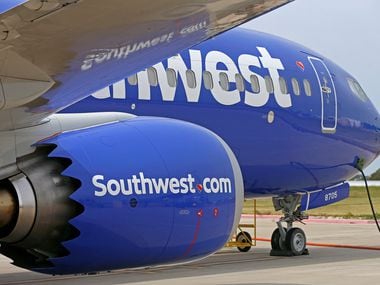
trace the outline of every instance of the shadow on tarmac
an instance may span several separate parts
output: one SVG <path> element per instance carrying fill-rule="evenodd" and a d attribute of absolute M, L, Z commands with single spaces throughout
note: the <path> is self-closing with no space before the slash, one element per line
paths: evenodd
<path fill-rule="evenodd" d="M 236 273 L 243 274 L 248 271 L 253 272 L 266 269 L 287 268 L 291 268 L 295 270 L 300 266 L 326 264 L 338 262 L 379 258 L 379 251 L 344 249 L 310 247 L 310 256 L 286 257 L 273 257 L 269 256 L 269 248 L 257 247 L 246 253 L 241 253 L 234 249 L 224 250 L 203 260 L 183 265 L 179 265 L 160 267 L 155 267 L 131 270 L 121 270 L 93 275 L 63 276 L 51 276 L 30 272 L 6 273 L 6 268 L 1 268 L 0 284 L 93 284 L 122 284 L 126 282 L 142 282 L 166 280 L 170 280 L 178 278 L 197 277 L 230 273 Z M 270 285 L 273 283 L 249 283 L 249 285 Z M 241 285 L 248 285 L 248 283 L 233 283 Z M 288 285 L 288 283 L 278 284 L 275 285 Z"/>

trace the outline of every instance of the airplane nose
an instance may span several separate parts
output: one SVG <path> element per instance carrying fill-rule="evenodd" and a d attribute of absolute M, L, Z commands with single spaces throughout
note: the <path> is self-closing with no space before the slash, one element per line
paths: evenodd
<path fill-rule="evenodd" d="M 377 154 L 378 157 L 380 153 L 380 115 L 377 111 L 377 115 L 374 120 L 375 123 L 374 124 L 376 135 Z"/>
<path fill-rule="evenodd" d="M 362 140 L 369 142 L 372 146 L 371 148 L 373 153 L 375 153 L 377 158 L 380 154 L 380 113 L 371 99 L 367 97 L 367 101 L 365 105 L 365 109 L 362 109 L 360 113 L 362 117 L 367 119 L 362 121 L 364 129 L 366 129 L 366 135 L 364 132 L 362 135 Z"/>
<path fill-rule="evenodd" d="M 362 126 L 362 130 L 365 132 L 361 134 L 360 141 L 365 141 L 368 145 L 372 152 L 379 156 L 380 152 L 380 115 L 377 109 L 372 100 L 368 97 L 366 93 L 362 88 L 358 81 L 351 77 L 347 77 L 347 81 L 349 88 L 349 92 L 357 98 L 360 99 L 360 104 L 356 103 L 350 107 L 357 110 L 357 115 Z"/>

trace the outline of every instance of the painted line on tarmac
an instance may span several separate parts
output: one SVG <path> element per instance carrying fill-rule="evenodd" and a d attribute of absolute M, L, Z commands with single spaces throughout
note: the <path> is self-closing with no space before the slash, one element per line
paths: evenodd
<path fill-rule="evenodd" d="M 332 218 L 323 218 L 310 216 L 309 219 L 302 220 L 306 223 L 313 223 L 332 224 L 372 224 L 376 223 L 372 220 L 356 219 Z M 279 220 L 282 216 L 280 215 L 256 215 L 256 218 L 269 219 Z M 241 217 L 244 218 L 252 218 L 255 216 L 251 214 L 242 214 Z"/>
<path fill-rule="evenodd" d="M 307 242 L 307 245 L 311 246 L 322 247 L 341 248 L 350 249 L 369 250 L 375 250 L 380 251 L 380 247 L 372 246 L 361 246 L 353 245 L 337 244 L 321 243 L 311 242 Z M 271 239 L 267 238 L 259 238 L 259 237 L 255 240 L 258 241 L 271 242 Z"/>

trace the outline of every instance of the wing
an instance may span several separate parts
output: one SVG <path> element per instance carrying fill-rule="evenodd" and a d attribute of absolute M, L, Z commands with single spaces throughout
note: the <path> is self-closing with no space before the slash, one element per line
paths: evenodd
<path fill-rule="evenodd" d="M 292 0 L 216 0 L 212 1 L 200 0 L 185 1 L 179 0 L 163 0 L 159 1 L 143 0 L 34 0 L 26 1 L 6 1 L 0 5 L 0 77 L 1 84 L 0 93 L 0 130 L 19 128 L 36 124 L 45 117 L 81 99 L 99 89 L 195 44 L 287 3 Z"/>
<path fill-rule="evenodd" d="M 27 2 L 29 0 L 2 0 L 0 4 L 0 14 L 4 13 L 11 9 Z"/>

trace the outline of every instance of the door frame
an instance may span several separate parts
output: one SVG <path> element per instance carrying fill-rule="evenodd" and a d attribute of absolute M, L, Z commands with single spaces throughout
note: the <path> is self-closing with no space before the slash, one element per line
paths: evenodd
<path fill-rule="evenodd" d="M 322 133 L 332 134 L 336 132 L 337 122 L 337 104 L 338 106 L 336 90 L 334 82 L 330 72 L 323 60 L 319 58 L 311 56 L 308 56 L 308 59 L 314 71 L 317 78 L 320 90 L 321 102 L 321 127 Z M 335 101 L 335 118 L 334 127 L 328 127 L 324 126 L 324 95 L 323 93 L 321 81 L 318 73 L 312 61 L 313 60 L 320 61 L 327 71 L 331 81 L 333 90 L 334 91 Z"/>

